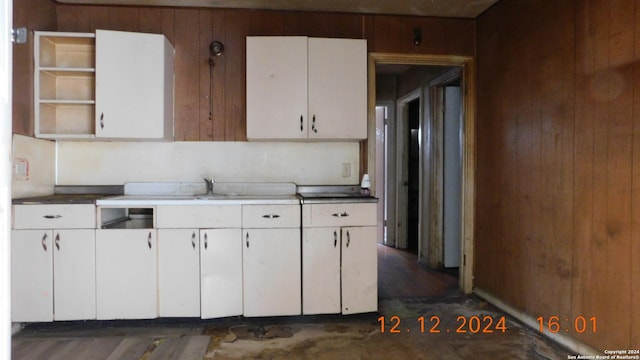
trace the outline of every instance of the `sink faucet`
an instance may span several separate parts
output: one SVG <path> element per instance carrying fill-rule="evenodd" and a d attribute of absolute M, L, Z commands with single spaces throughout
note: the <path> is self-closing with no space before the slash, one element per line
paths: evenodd
<path fill-rule="evenodd" d="M 213 186 L 215 182 L 216 181 L 212 178 L 206 179 L 208 178 L 204 178 L 204 180 L 206 184 L 206 188 L 207 192 L 206 193 L 207 195 L 212 194 L 213 194 Z"/>

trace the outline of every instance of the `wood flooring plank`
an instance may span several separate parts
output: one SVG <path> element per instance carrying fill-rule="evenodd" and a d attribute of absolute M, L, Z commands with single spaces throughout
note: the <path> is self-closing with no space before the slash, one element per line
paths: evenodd
<path fill-rule="evenodd" d="M 139 360 L 146 351 L 149 345 L 153 344 L 153 339 L 145 337 L 138 337 L 134 338 L 127 338 L 123 339 L 115 349 L 105 360 Z"/>
<path fill-rule="evenodd" d="M 100 337 L 91 339 L 90 346 L 77 357 L 78 360 L 102 360 L 107 358 L 120 344 L 124 339 L 123 337 Z"/>
<path fill-rule="evenodd" d="M 185 336 L 183 337 L 171 337 L 164 339 L 160 345 L 151 353 L 149 360 L 199 360 L 203 359 L 210 341 L 210 336 Z"/>

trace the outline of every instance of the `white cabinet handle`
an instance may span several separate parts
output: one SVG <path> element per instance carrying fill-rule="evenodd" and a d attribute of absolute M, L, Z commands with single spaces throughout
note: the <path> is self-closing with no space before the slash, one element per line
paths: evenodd
<path fill-rule="evenodd" d="M 341 213 L 336 213 L 332 214 L 332 216 L 340 218 L 343 217 L 348 217 L 349 215 L 346 211 Z"/>
<path fill-rule="evenodd" d="M 195 236 L 196 238 L 195 230 L 192 234 L 191 241 L 193 250 L 194 248 L 195 250 Z"/>
<path fill-rule="evenodd" d="M 57 233 L 55 239 L 55 245 L 58 251 L 60 250 L 60 237 L 59 233 Z"/>
<path fill-rule="evenodd" d="M 348 230 L 346 233 L 347 237 L 347 241 L 346 246 L 348 249 L 350 242 L 350 234 Z"/>
<path fill-rule="evenodd" d="M 148 238 L 147 240 L 149 249 L 152 249 L 152 241 L 151 243 L 152 238 L 152 234 L 153 233 L 149 232 Z"/>
<path fill-rule="evenodd" d="M 44 250 L 44 251 L 48 251 L 47 250 L 46 240 L 48 236 L 46 232 L 42 238 L 41 243 Z"/>
<path fill-rule="evenodd" d="M 280 215 L 276 214 L 267 214 L 262 216 L 263 218 L 272 219 L 276 219 L 280 217 Z"/>
<path fill-rule="evenodd" d="M 204 235 L 204 249 L 207 250 L 208 246 L 208 236 L 206 232 Z"/>

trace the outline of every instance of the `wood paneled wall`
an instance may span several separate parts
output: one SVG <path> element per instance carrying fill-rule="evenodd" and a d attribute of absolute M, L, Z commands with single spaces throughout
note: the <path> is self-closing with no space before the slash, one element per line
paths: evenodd
<path fill-rule="evenodd" d="M 233 141 L 246 140 L 245 99 L 245 37 L 251 35 L 299 35 L 323 37 L 367 38 L 369 51 L 473 55 L 475 50 L 475 20 L 446 19 L 400 16 L 384 16 L 349 14 L 226 9 L 130 7 L 108 6 L 82 6 L 56 4 L 58 31 L 91 32 L 97 29 L 104 29 L 164 33 L 176 48 L 175 73 L 175 140 Z M 223 41 L 226 50 L 222 56 L 215 58 L 210 82 L 209 45 L 214 40 Z M 423 44 L 416 47 L 413 43 L 413 27 L 422 27 Z M 27 135 L 32 134 L 30 124 L 33 120 L 20 117 L 19 121 L 25 125 L 21 127 Z M 213 102 L 209 99 L 210 89 L 213 95 Z M 31 6 L 28 11 L 40 8 Z M 20 1 L 13 6 L 20 7 Z"/>
<path fill-rule="evenodd" d="M 637 347 L 640 333 L 640 96 L 640 3 L 633 0 L 554 1 L 550 0 L 502 0 L 477 20 L 477 64 L 478 82 L 477 113 L 476 256 L 475 283 L 534 317 L 559 316 L 562 332 L 599 349 L 624 349 Z M 575 333 L 573 321 L 578 316 L 597 318 L 597 332 Z"/>
<path fill-rule="evenodd" d="M 13 45 L 13 101 L 12 105 L 13 109 L 13 132 L 26 135 L 33 135 L 33 34 L 31 30 L 56 30 L 56 13 L 55 4 L 50 0 L 22 0 L 18 1 L 14 1 L 13 10 L 13 28 L 26 27 L 29 32 L 27 44 L 17 44 Z M 33 10 L 38 8 L 38 12 Z"/>

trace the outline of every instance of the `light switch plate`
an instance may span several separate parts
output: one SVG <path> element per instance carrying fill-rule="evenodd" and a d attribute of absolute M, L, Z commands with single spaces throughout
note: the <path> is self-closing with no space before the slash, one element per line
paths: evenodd
<path fill-rule="evenodd" d="M 351 164 L 349 163 L 343 163 L 342 166 L 342 177 L 343 177 L 347 178 L 351 176 Z"/>

